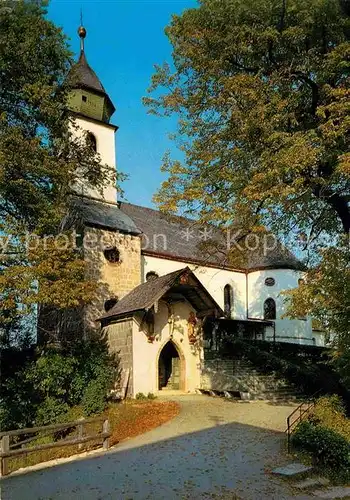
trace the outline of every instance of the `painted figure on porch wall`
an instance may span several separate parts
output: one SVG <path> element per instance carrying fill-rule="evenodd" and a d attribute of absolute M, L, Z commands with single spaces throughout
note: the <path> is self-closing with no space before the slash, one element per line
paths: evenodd
<path fill-rule="evenodd" d="M 187 323 L 188 336 L 190 344 L 192 344 L 196 342 L 197 329 L 196 327 L 198 322 L 194 312 L 192 311 L 191 310 Z"/>

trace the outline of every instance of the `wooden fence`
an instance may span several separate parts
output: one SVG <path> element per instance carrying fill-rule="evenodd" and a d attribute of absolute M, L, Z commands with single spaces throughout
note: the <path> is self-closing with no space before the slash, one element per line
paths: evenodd
<path fill-rule="evenodd" d="M 6 431 L 0 433 L 1 444 L 0 453 L 0 475 L 4 476 L 8 474 L 8 460 L 13 457 L 44 450 L 72 445 L 78 445 L 78 450 L 82 449 L 82 445 L 90 441 L 100 441 L 106 451 L 109 447 L 109 440 L 111 433 L 108 419 L 104 420 L 99 417 L 94 419 L 82 419 L 71 422 L 59 424 L 54 424 L 46 426 L 20 429 L 16 430 Z M 69 439 L 63 439 L 50 443 L 42 444 L 31 447 L 22 447 L 25 445 L 41 437 L 46 436 L 58 431 L 63 431 L 66 429 L 73 429 L 77 428 L 77 436 Z M 100 421 L 103 424 L 101 432 L 94 434 L 84 435 L 84 425 Z M 24 435 L 26 436 L 30 434 L 36 434 L 32 437 L 26 437 L 25 440 L 12 442 L 14 437 Z M 45 434 L 38 435 L 40 432 Z"/>

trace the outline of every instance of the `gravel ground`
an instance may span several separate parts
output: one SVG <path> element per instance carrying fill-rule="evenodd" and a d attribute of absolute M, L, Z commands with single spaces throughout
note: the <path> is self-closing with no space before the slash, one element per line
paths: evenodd
<path fill-rule="evenodd" d="M 290 462 L 283 451 L 285 422 L 294 407 L 289 405 L 275 405 L 261 402 L 239 403 L 199 395 L 167 396 L 181 403 L 181 413 L 171 421 L 138 437 L 125 441 L 104 455 L 82 459 L 22 475 L 5 478 L 2 483 L 1 499 L 7 500 L 82 499 L 86 500 L 109 499 L 125 500 L 230 499 L 238 498 L 255 500 L 270 499 L 282 500 L 292 498 L 306 500 L 315 497 L 294 494 L 287 482 L 268 473 L 271 468 Z"/>

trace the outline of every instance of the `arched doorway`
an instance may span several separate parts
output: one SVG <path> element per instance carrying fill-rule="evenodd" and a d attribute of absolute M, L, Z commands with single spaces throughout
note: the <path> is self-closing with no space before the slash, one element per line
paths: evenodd
<path fill-rule="evenodd" d="M 184 362 L 183 357 L 179 352 L 175 344 L 171 340 L 164 345 L 159 355 L 158 364 L 158 390 L 165 390 L 169 389 L 176 390 L 184 390 Z"/>

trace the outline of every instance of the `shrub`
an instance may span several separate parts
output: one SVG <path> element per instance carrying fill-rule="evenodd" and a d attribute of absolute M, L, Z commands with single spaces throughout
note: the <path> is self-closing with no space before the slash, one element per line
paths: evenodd
<path fill-rule="evenodd" d="M 304 421 L 299 424 L 292 436 L 292 443 L 296 448 L 311 454 L 317 464 L 336 471 L 350 471 L 350 443 L 342 436 L 333 430 L 320 425 L 316 425 L 308 421 Z"/>
<path fill-rule="evenodd" d="M 312 423 L 321 425 L 337 432 L 350 442 L 350 420 L 346 417 L 344 405 L 341 399 L 336 395 L 328 397 L 323 397 L 319 398 L 308 419 Z"/>
<path fill-rule="evenodd" d="M 88 342 L 79 342 L 61 348 L 49 347 L 41 351 L 33 351 L 25 358 L 25 362 L 16 372 L 10 369 L 10 363 L 14 365 L 14 356 L 9 357 L 9 365 L 1 382 L 0 413 L 0 424 L 2 430 L 27 427 L 34 425 L 44 425 L 64 420 L 67 416 L 67 411 L 72 407 L 82 403 L 85 415 L 97 413 L 105 408 L 108 391 L 112 388 L 119 375 L 118 359 L 108 353 L 107 345 L 99 340 L 92 340 Z"/>
<path fill-rule="evenodd" d="M 90 381 L 86 388 L 82 401 L 82 405 L 85 416 L 88 416 L 100 413 L 104 411 L 106 407 L 107 401 L 107 391 L 106 385 L 103 380 L 99 379 L 95 379 Z"/>
<path fill-rule="evenodd" d="M 147 396 L 147 398 L 151 400 L 156 399 L 157 396 L 150 392 L 149 392 Z"/>
<path fill-rule="evenodd" d="M 36 424 L 40 426 L 43 425 L 48 425 L 53 423 L 62 422 L 63 418 L 67 413 L 69 409 L 68 404 L 53 397 L 48 397 L 39 405 L 36 417 Z"/>
<path fill-rule="evenodd" d="M 140 400 L 144 400 L 148 398 L 142 393 L 140 392 L 136 394 L 135 399 Z"/>
<path fill-rule="evenodd" d="M 29 427 L 35 424 L 38 405 L 41 401 L 40 396 L 30 382 L 26 379 L 26 372 L 27 364 L 18 371 L 6 376 L 1 373 L 0 381 L 1 385 L 0 410 L 0 430 L 5 430 Z"/>

